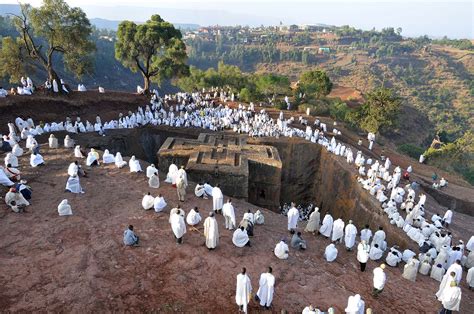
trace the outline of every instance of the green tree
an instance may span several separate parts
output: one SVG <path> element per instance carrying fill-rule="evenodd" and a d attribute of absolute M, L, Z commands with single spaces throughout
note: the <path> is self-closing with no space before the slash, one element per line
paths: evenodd
<path fill-rule="evenodd" d="M 274 74 L 265 74 L 261 75 L 257 75 L 255 79 L 255 84 L 258 92 L 266 96 L 266 97 L 286 94 L 290 89 L 290 82 L 288 77 Z"/>
<path fill-rule="evenodd" d="M 14 77 L 18 75 L 19 66 L 10 67 L 12 63 L 17 64 L 21 63 L 33 66 L 41 66 L 47 71 L 49 80 L 59 80 L 56 68 L 58 61 L 62 60 L 66 69 L 67 69 L 79 77 L 92 70 L 92 59 L 91 53 L 95 50 L 95 45 L 90 39 L 92 28 L 84 12 L 79 8 L 71 8 L 64 0 L 44 0 L 40 7 L 34 8 L 27 4 L 21 4 L 21 15 L 13 15 L 12 21 L 20 34 L 16 40 L 3 39 L 2 44 L 2 59 L 11 61 L 6 63 L 0 63 L 0 72 Z"/>
<path fill-rule="evenodd" d="M 333 84 L 327 74 L 324 70 L 316 69 L 318 70 L 309 71 L 302 74 L 299 81 L 299 89 L 306 94 L 307 97 L 314 97 L 318 99 L 329 94 L 332 90 Z"/>
<path fill-rule="evenodd" d="M 129 68 L 134 72 L 138 71 L 142 74 L 144 81 L 144 88 L 147 92 L 150 87 L 150 80 L 159 84 L 166 79 L 175 78 L 189 73 L 189 67 L 185 64 L 187 57 L 185 44 L 182 40 L 182 33 L 170 23 L 165 21 L 158 15 L 154 15 L 146 23 L 138 25 L 130 21 L 124 21 L 119 24 L 117 35 L 117 41 L 115 45 L 115 56 L 124 66 Z"/>
<path fill-rule="evenodd" d="M 348 114 L 349 118 L 352 122 L 368 132 L 376 132 L 385 130 L 396 125 L 401 107 L 401 101 L 399 97 L 395 95 L 391 89 L 383 88 L 378 88 L 366 94 L 366 102 L 355 111 Z"/>

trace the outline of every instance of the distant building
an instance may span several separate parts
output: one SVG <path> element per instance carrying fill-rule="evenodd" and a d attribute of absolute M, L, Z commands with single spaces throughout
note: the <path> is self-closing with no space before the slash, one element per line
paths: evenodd
<path fill-rule="evenodd" d="M 318 49 L 318 53 L 321 54 L 325 54 L 330 53 L 330 48 L 328 47 L 321 47 Z"/>

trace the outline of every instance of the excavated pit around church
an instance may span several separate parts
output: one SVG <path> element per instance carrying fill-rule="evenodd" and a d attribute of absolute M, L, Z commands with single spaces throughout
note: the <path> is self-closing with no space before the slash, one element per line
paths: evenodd
<path fill-rule="evenodd" d="M 278 150 L 282 163 L 280 204 L 294 202 L 298 204 L 307 203 L 313 203 L 320 208 L 323 215 L 329 211 L 335 219 L 341 217 L 346 221 L 352 219 L 357 226 L 370 225 L 372 229 L 383 226 L 386 231 L 389 243 L 397 243 L 403 247 L 414 248 L 414 243 L 402 232 L 396 227 L 391 225 L 381 209 L 380 204 L 369 195 L 356 181 L 356 174 L 351 170 L 349 165 L 336 158 L 320 146 L 297 138 L 248 138 L 248 143 L 274 146 Z M 72 136 L 82 147 L 103 150 L 108 149 L 112 153 L 119 151 L 125 156 L 134 155 L 138 158 L 153 163 L 157 163 L 157 151 L 168 137 L 176 137 L 196 139 L 203 130 L 191 128 L 174 128 L 165 126 L 132 129 L 110 130 L 106 136 L 100 136 L 95 133 L 79 134 Z M 64 138 L 66 132 L 60 132 L 55 135 L 60 139 Z M 161 169 L 161 180 L 166 175 L 167 169 Z M 39 142 L 47 142 L 46 136 L 41 136 Z M 278 208 L 270 208 L 276 212 Z"/>

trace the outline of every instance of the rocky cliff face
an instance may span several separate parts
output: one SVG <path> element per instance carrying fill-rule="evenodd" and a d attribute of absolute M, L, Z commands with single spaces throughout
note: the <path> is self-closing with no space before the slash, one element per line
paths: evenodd
<path fill-rule="evenodd" d="M 323 215 L 329 211 L 335 220 L 340 217 L 345 221 L 352 220 L 360 231 L 365 224 L 369 224 L 372 230 L 382 226 L 386 232 L 389 244 L 396 242 L 405 247 L 414 247 L 413 242 L 397 227 L 390 225 L 388 219 L 384 214 L 379 203 L 362 188 L 356 180 L 356 173 L 343 159 L 335 157 L 320 146 L 298 139 L 255 139 L 251 141 L 260 142 L 277 147 L 283 164 L 282 169 L 281 202 L 312 203 L 319 207 Z"/>

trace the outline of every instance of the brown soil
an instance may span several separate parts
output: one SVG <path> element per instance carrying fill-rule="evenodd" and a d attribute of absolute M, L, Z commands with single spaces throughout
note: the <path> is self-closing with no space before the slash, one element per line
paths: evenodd
<path fill-rule="evenodd" d="M 72 195 L 64 192 L 67 165 L 74 159 L 72 150 L 42 148 L 47 166 L 34 169 L 28 166 L 28 157 L 20 157 L 20 164 L 34 191 L 32 204 L 24 214 L 15 214 L 2 207 L 1 216 L 3 223 L 0 233 L 0 259 L 2 290 L 0 294 L 0 308 L 7 312 L 29 311 L 78 312 L 131 311 L 238 313 L 234 298 L 236 276 L 242 266 L 246 266 L 252 280 L 254 292 L 258 289 L 258 278 L 268 265 L 272 265 L 277 282 L 272 312 L 277 313 L 283 308 L 292 313 L 300 311 L 310 303 L 323 309 L 335 306 L 338 313 L 343 311 L 349 295 L 359 293 L 375 313 L 432 313 L 440 307 L 434 296 L 439 283 L 419 274 L 415 285 L 401 277 L 402 267 L 386 269 L 388 280 L 384 292 L 377 300 L 371 296 L 372 270 L 378 264 L 370 261 L 366 273 L 359 272 L 355 252 L 347 252 L 338 244 L 339 256 L 334 264 L 323 261 L 324 248 L 329 242 L 318 236 L 305 235 L 309 248 L 305 253 L 291 250 L 289 261 L 277 260 L 272 251 L 281 236 L 286 236 L 286 218 L 264 209 L 265 225 L 256 227 L 251 248 L 235 248 L 231 241 L 232 232 L 224 230 L 222 216 L 218 217 L 221 238 L 217 250 L 210 252 L 203 246 L 204 240 L 201 234 L 188 228 L 182 245 L 175 244 L 168 220 L 169 209 L 177 203 L 176 190 L 164 182 L 154 195 L 163 194 L 169 205 L 161 214 L 141 210 L 141 198 L 148 190 L 145 175 L 129 174 L 127 169 L 119 170 L 112 166 L 100 166 L 89 171 L 90 177 L 81 180 L 86 195 Z M 122 233 L 128 224 L 133 224 L 141 239 L 141 247 L 131 248 L 122 246 Z M 198 206 L 203 216 L 212 208 L 212 201 L 194 198 L 192 185 L 183 207 L 187 212 L 193 206 Z M 74 215 L 69 217 L 59 217 L 55 208 L 63 198 L 70 200 Z M 463 280 L 463 296 L 461 311 L 466 311 L 474 305 L 474 301 Z M 234 204 L 238 221 L 247 209 L 256 210 L 255 206 L 236 200 Z M 253 300 L 250 305 L 250 312 L 261 310 Z M 162 171 L 159 176 L 163 179 L 166 171 Z"/>

